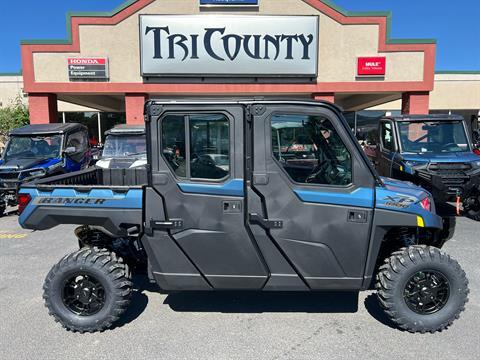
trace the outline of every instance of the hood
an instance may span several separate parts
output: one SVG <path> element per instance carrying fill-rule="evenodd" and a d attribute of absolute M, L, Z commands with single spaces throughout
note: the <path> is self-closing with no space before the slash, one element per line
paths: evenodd
<path fill-rule="evenodd" d="M 420 187 L 410 182 L 403 181 L 385 177 L 381 177 L 381 178 L 385 185 L 385 190 L 392 193 L 397 193 L 409 196 L 415 197 L 418 201 L 424 198 L 430 194 L 427 191 Z"/>
<path fill-rule="evenodd" d="M 54 159 L 50 158 L 44 159 L 20 158 L 10 159 L 5 162 L 0 163 L 0 171 L 18 171 L 35 168 L 40 167 L 45 168 L 49 166 L 53 165 L 61 161 L 60 159 Z"/>
<path fill-rule="evenodd" d="M 406 161 L 430 163 L 428 162 L 467 162 L 480 161 L 480 156 L 472 152 L 458 152 L 456 153 L 441 153 L 437 154 L 429 153 L 423 153 L 415 154 L 403 153 L 401 154 L 402 158 Z"/>

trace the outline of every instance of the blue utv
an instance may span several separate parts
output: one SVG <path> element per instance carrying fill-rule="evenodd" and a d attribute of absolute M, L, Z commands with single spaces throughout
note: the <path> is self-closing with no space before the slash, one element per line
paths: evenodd
<path fill-rule="evenodd" d="M 411 182 L 422 187 L 431 192 L 438 209 L 448 202 L 457 202 L 457 213 L 462 205 L 465 215 L 480 222 L 480 156 L 475 153 L 466 123 L 462 117 L 457 115 L 439 115 L 408 115 L 382 118 L 379 125 L 379 143 L 376 149 L 376 157 L 373 159 L 380 175 Z"/>
<path fill-rule="evenodd" d="M 81 124 L 73 123 L 45 124 L 29 125 L 10 131 L 9 140 L 0 159 L 0 217 L 4 214 L 7 206 L 16 206 L 16 193 L 21 184 L 35 179 L 77 171 L 87 167 L 91 159 L 87 128 Z"/>

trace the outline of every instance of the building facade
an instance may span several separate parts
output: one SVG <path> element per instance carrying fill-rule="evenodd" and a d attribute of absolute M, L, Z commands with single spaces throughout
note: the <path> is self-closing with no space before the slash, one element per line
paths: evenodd
<path fill-rule="evenodd" d="M 253 6 L 224 5 L 220 6 L 201 6 L 199 0 L 131 0 L 112 12 L 71 14 L 67 18 L 68 40 L 38 40 L 24 41 L 21 46 L 23 77 L 22 94 L 28 94 L 31 123 L 79 121 L 87 123 L 98 139 L 103 131 L 117 123 L 137 124 L 143 122 L 143 104 L 149 98 L 169 98 L 191 96 L 245 96 L 313 98 L 333 101 L 352 114 L 369 108 L 373 111 L 398 111 L 408 114 L 423 114 L 432 111 L 466 111 L 477 115 L 480 108 L 480 74 L 435 74 L 436 43 L 430 39 L 393 39 L 389 38 L 391 17 L 389 13 L 352 13 L 338 8 L 329 1 L 315 0 L 260 0 Z M 0 76 L 0 99 L 2 103 L 2 80 Z"/>

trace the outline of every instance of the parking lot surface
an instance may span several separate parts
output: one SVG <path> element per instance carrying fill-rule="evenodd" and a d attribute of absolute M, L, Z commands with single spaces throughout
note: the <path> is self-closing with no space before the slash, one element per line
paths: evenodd
<path fill-rule="evenodd" d="M 458 219 L 456 235 L 444 248 L 459 261 L 469 276 L 471 294 L 467 309 L 449 330 L 435 334 L 415 335 L 393 329 L 381 312 L 373 291 L 358 294 L 343 293 L 179 293 L 167 295 L 156 292 L 156 287 L 141 277 L 135 279 L 135 290 L 130 308 L 116 328 L 102 333 L 82 334 L 67 332 L 49 316 L 42 300 L 42 283 L 51 266 L 66 254 L 75 250 L 77 245 L 73 232 L 74 226 L 63 226 L 42 232 L 31 232 L 19 228 L 16 215 L 0 218 L 0 359 L 246 359 L 454 359 L 478 359 L 480 352 L 480 272 L 479 268 L 480 248 L 480 224 L 464 218 Z"/>

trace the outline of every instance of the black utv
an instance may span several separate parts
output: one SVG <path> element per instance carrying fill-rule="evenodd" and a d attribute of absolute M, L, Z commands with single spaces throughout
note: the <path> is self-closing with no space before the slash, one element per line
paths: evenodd
<path fill-rule="evenodd" d="M 131 269 L 146 267 L 150 278 L 164 291 L 286 291 L 367 290 L 375 283 L 379 301 L 389 318 L 400 328 L 413 332 L 435 332 L 446 328 L 463 312 L 469 290 L 466 275 L 457 262 L 441 250 L 444 241 L 440 236 L 442 221 L 428 192 L 412 184 L 379 177 L 357 142 L 338 108 L 326 102 L 283 100 L 195 100 L 150 101 L 145 105 L 148 167 L 132 169 L 92 169 L 23 185 L 19 195 L 21 227 L 43 231 L 60 224 L 80 224 L 76 233 L 81 249 L 63 258 L 48 274 L 44 286 L 44 298 L 50 313 L 67 329 L 82 332 L 100 331 L 112 326 L 129 305 L 132 288 Z"/>

